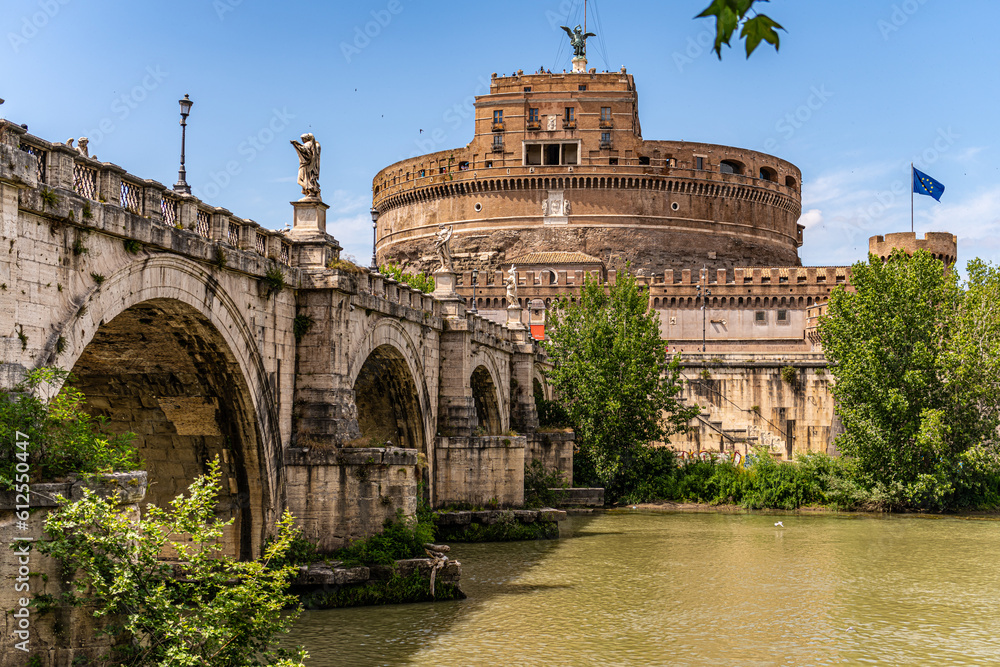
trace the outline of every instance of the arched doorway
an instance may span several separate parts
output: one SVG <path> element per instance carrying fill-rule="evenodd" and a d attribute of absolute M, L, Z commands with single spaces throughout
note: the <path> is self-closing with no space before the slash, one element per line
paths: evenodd
<path fill-rule="evenodd" d="M 480 365 L 474 371 L 471 378 L 471 384 L 478 424 L 480 434 L 491 435 L 499 435 L 503 432 L 497 390 L 491 374 L 485 366 Z"/>
<path fill-rule="evenodd" d="M 354 383 L 355 400 L 359 425 L 364 446 L 379 447 L 389 445 L 414 449 L 426 454 L 423 422 L 416 385 L 405 359 L 394 346 L 384 344 L 375 348 L 366 359 Z"/>
<path fill-rule="evenodd" d="M 192 306 L 173 299 L 159 298 L 138 303 L 101 324 L 72 367 L 75 384 L 86 396 L 89 411 L 107 417 L 109 428 L 119 432 L 132 431 L 150 479 L 146 501 L 164 508 L 218 457 L 222 474 L 222 487 L 217 505 L 218 518 L 234 522 L 224 530 L 223 543 L 225 553 L 243 559 L 253 558 L 262 538 L 265 485 L 261 471 L 261 438 L 248 384 L 237 360 L 216 327 Z"/>

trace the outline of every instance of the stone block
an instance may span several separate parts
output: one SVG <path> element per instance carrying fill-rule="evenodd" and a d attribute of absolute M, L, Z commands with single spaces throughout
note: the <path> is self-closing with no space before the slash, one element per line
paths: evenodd
<path fill-rule="evenodd" d="M 538 510 L 538 522 L 559 522 L 565 520 L 567 515 L 565 511 L 556 509 L 545 508 Z"/>

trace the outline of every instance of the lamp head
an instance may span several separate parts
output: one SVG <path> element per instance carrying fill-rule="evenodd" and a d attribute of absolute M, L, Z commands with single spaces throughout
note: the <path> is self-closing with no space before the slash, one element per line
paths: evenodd
<path fill-rule="evenodd" d="M 179 100 L 180 110 L 181 115 L 185 117 L 189 115 L 193 102 L 189 99 L 189 95 L 185 94 L 183 99 Z"/>

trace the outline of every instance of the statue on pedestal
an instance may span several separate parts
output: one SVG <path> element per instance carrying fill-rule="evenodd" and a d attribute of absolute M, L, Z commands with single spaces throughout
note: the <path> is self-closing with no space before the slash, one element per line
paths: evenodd
<path fill-rule="evenodd" d="M 439 260 L 441 264 L 439 271 L 453 272 L 453 267 L 449 244 L 453 234 L 453 227 L 441 225 L 439 230 L 435 235 L 435 249 L 438 254 Z"/>
<path fill-rule="evenodd" d="M 300 163 L 297 180 L 306 199 L 312 199 L 321 200 L 319 180 L 321 147 L 312 133 L 307 133 L 300 136 L 302 144 L 293 140 L 289 142 L 296 148 Z"/>
<path fill-rule="evenodd" d="M 564 31 L 569 35 L 572 46 L 574 50 L 574 56 L 577 58 L 586 58 L 586 39 L 597 34 L 588 32 L 584 34 L 582 26 L 577 25 L 575 29 L 571 31 L 569 27 L 565 26 L 561 26 Z"/>
<path fill-rule="evenodd" d="M 508 307 L 520 307 L 517 295 L 517 275 L 515 266 L 513 264 L 508 272 L 508 277 L 506 281 L 506 296 L 508 304 Z"/>

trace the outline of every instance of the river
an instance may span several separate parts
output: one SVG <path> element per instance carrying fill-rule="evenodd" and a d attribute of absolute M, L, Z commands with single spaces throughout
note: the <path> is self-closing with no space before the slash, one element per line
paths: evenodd
<path fill-rule="evenodd" d="M 1000 665 L 1000 523 L 993 517 L 884 516 L 849 514 L 661 513 L 630 510 L 569 518 L 558 541 L 453 546 L 452 556 L 463 562 L 462 587 L 469 599 L 457 602 L 305 612 L 292 631 L 291 643 L 304 645 L 310 653 L 309 666 L 431 665 L 438 667 L 473 665 L 822 665 L 834 664 L 937 665 Z"/>

